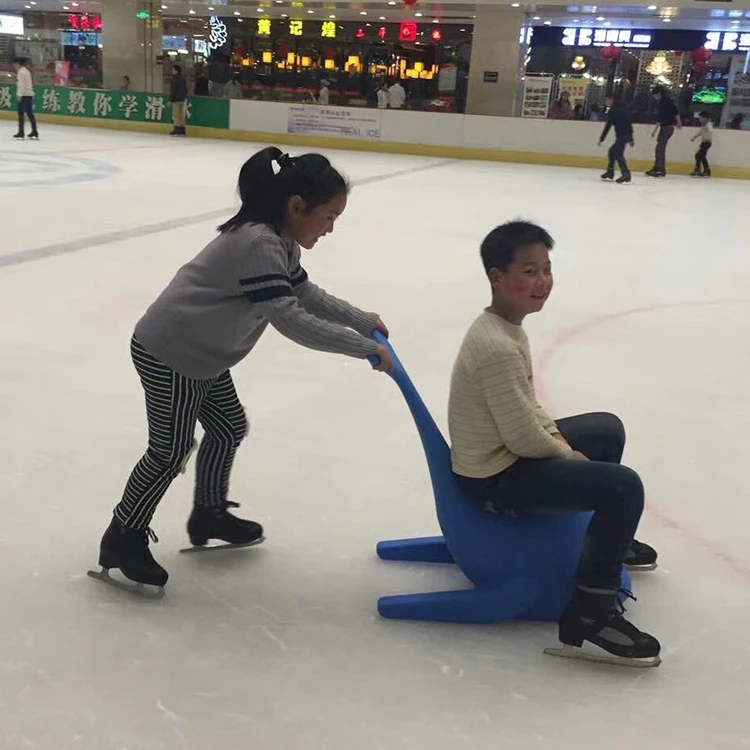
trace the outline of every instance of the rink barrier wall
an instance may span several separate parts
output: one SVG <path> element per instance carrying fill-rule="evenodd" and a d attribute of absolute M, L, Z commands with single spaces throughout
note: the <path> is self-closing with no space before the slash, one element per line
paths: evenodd
<path fill-rule="evenodd" d="M 493 161 L 567 167 L 602 169 L 612 135 L 601 149 L 596 147 L 603 127 L 603 123 L 562 121 L 384 110 L 363 110 L 363 113 L 375 113 L 379 126 L 379 139 L 339 138 L 288 132 L 290 109 L 301 105 L 241 100 L 205 99 L 227 110 L 227 120 L 221 119 L 219 128 L 188 122 L 190 136 L 284 145 L 295 148 L 330 149 L 412 155 L 440 158 Z M 714 176 L 737 179 L 750 179 L 750 134 L 742 131 L 716 130 L 713 146 L 709 154 Z M 171 127 L 170 117 L 158 122 L 53 114 L 37 108 L 39 122 L 166 134 Z M 668 170 L 674 174 L 687 174 L 693 170 L 696 144 L 689 139 L 698 132 L 695 127 L 676 132 L 669 146 Z M 635 147 L 627 150 L 628 162 L 635 173 L 652 167 L 655 141 L 651 137 L 652 125 L 635 125 Z M 3 108 L 0 100 L 0 119 L 16 119 L 15 111 Z"/>

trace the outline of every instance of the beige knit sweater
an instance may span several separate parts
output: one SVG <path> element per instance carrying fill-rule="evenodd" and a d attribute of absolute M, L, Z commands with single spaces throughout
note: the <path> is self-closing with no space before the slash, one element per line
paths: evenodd
<path fill-rule="evenodd" d="M 485 478 L 502 472 L 521 458 L 569 458 L 572 452 L 570 447 L 551 436 L 558 432 L 554 421 L 537 401 L 534 389 L 530 349 L 528 339 L 522 327 L 510 323 L 487 309 L 471 326 L 464 339 L 453 370 L 449 402 L 449 429 L 452 446 L 453 470 L 459 475 L 475 478 Z"/>

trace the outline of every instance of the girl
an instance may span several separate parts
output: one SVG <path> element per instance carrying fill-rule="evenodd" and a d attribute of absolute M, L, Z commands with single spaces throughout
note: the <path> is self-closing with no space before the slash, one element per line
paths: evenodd
<path fill-rule="evenodd" d="M 314 153 L 292 158 L 272 146 L 257 153 L 244 164 L 239 174 L 240 211 L 219 228 L 220 234 L 195 259 L 184 266 L 136 325 L 131 344 L 132 357 L 145 392 L 149 434 L 148 449 L 135 468 L 101 542 L 99 563 L 103 570 L 94 576 L 108 580 L 108 569 L 118 567 L 124 576 L 137 583 L 164 587 L 169 575 L 154 559 L 149 551 L 150 520 L 171 482 L 185 467 L 193 448 L 196 422 L 206 431 L 198 451 L 193 512 L 187 526 L 192 544 L 202 546 L 213 538 L 237 546 L 262 541 L 263 528 L 257 523 L 235 517 L 227 509 L 237 505 L 227 500 L 229 478 L 236 449 L 245 435 L 247 423 L 229 371 L 253 349 L 269 323 L 287 338 L 310 348 L 364 359 L 372 355 L 380 359 L 374 368 L 383 371 L 393 367 L 388 352 L 369 337 L 375 329 L 388 334 L 377 314 L 364 312 L 314 286 L 300 264 L 300 246 L 309 249 L 330 232 L 345 209 L 350 186 L 325 157 Z"/>

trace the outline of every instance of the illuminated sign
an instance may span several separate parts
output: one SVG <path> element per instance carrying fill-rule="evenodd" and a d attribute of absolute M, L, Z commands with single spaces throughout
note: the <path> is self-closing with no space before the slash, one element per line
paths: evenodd
<path fill-rule="evenodd" d="M 361 40 L 359 39 L 364 39 L 366 35 L 365 31 L 363 28 L 359 28 L 356 32 L 355 37 L 356 39 Z"/>
<path fill-rule="evenodd" d="M 416 40 L 418 33 L 418 28 L 416 23 L 412 22 L 402 22 L 400 28 L 400 42 L 413 42 Z"/>
<path fill-rule="evenodd" d="M 289 22 L 289 30 L 291 35 L 296 36 L 303 36 L 303 22 L 298 20 L 293 20 Z"/>
<path fill-rule="evenodd" d="M 321 29 L 321 36 L 325 38 L 329 38 L 333 39 L 336 38 L 337 28 L 335 22 L 331 21 L 323 22 Z"/>
<path fill-rule="evenodd" d="M 0 34 L 11 35 L 24 35 L 24 26 L 23 17 L 19 16 L 5 15 L 0 15 Z"/>
<path fill-rule="evenodd" d="M 387 35 L 387 31 L 386 27 L 380 27 L 378 31 L 378 36 L 381 41 L 385 40 Z"/>
<path fill-rule="evenodd" d="M 208 43 L 209 50 L 214 50 L 221 49 L 227 42 L 228 38 L 227 25 L 216 16 L 211 16 L 209 21 L 210 25 L 210 37 Z"/>
<path fill-rule="evenodd" d="M 709 50 L 716 51 L 731 52 L 740 51 L 745 52 L 750 50 L 750 33 L 730 32 L 707 32 L 704 46 Z"/>
<path fill-rule="evenodd" d="M 652 33 L 635 30 L 572 28 L 564 28 L 563 32 L 562 45 L 576 47 L 603 47 L 611 45 L 627 48 L 633 48 L 648 49 L 652 43 Z"/>
<path fill-rule="evenodd" d="M 443 37 L 443 36 L 442 32 L 438 29 L 436 29 L 432 32 L 431 37 L 433 41 L 438 42 L 442 41 Z"/>
<path fill-rule="evenodd" d="M 102 30 L 102 21 L 101 16 L 90 16 L 87 14 L 80 15 L 78 14 L 74 14 L 69 16 L 70 27 L 75 30 L 86 31 L 95 31 L 97 32 Z"/>
<path fill-rule="evenodd" d="M 258 35 L 266 36 L 270 36 L 271 32 L 271 20 L 266 18 L 262 18 L 257 20 L 257 31 Z"/>

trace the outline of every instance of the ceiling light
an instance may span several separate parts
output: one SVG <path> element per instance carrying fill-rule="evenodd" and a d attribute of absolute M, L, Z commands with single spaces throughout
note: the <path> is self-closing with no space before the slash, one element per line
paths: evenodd
<path fill-rule="evenodd" d="M 242 18 L 238 18 L 238 22 L 241 23 L 245 20 Z"/>
<path fill-rule="evenodd" d="M 417 12 L 413 15 L 415 15 L 415 17 L 419 18 L 423 17 L 423 14 L 421 12 Z"/>
<path fill-rule="evenodd" d="M 596 21 L 601 22 L 605 20 L 606 19 L 602 16 L 598 16 L 596 19 Z"/>
<path fill-rule="evenodd" d="M 283 0 L 276 0 L 276 3 L 279 4 L 283 4 Z"/>
<path fill-rule="evenodd" d="M 161 5 L 161 9 L 163 10 L 167 10 L 168 8 L 168 6 L 166 5 Z"/>
<path fill-rule="evenodd" d="M 434 24 L 438 24 L 439 22 L 439 20 L 437 19 L 433 19 L 432 23 Z"/>
<path fill-rule="evenodd" d="M 580 23 L 580 20 L 578 19 L 573 19 L 572 22 L 575 23 Z"/>
<path fill-rule="evenodd" d="M 608 21 L 604 23 L 604 26 L 608 27 L 611 26 L 611 22 Z"/>
<path fill-rule="evenodd" d="M 67 10 L 66 11 L 70 10 L 69 6 L 63 6 L 63 10 Z"/>
<path fill-rule="evenodd" d="M 190 15 L 195 15 L 196 11 L 194 9 L 190 9 L 189 12 Z"/>
<path fill-rule="evenodd" d="M 534 16 L 532 19 L 532 20 L 537 21 L 541 20 L 541 17 L 537 16 Z"/>
<path fill-rule="evenodd" d="M 282 14 L 281 17 L 284 18 L 288 18 L 288 15 L 286 14 Z"/>
<path fill-rule="evenodd" d="M 367 14 L 367 12 L 365 11 L 361 11 L 360 14 L 362 16 L 366 16 Z"/>
<path fill-rule="evenodd" d="M 334 19 L 337 17 L 334 15 L 329 15 L 329 19 Z"/>
<path fill-rule="evenodd" d="M 390 0 L 388 3 L 389 6 L 396 6 L 397 4 L 398 3 L 394 0 Z"/>
<path fill-rule="evenodd" d="M 236 16 L 240 16 L 241 15 L 240 11 L 234 11 L 234 15 Z"/>
<path fill-rule="evenodd" d="M 379 18 L 380 21 L 385 21 L 386 19 L 386 17 L 382 16 L 380 17 Z"/>
<path fill-rule="evenodd" d="M 513 3 L 512 2 L 511 7 L 516 8 L 520 7 L 520 3 Z"/>
<path fill-rule="evenodd" d="M 38 4 L 37 3 L 35 0 L 31 0 L 30 5 L 34 6 Z"/>
<path fill-rule="evenodd" d="M 663 18 L 663 22 L 666 23 L 671 23 L 671 19 L 669 18 Z"/>
<path fill-rule="evenodd" d="M 259 13 L 264 13 L 264 9 L 259 7 L 257 9 L 258 14 Z"/>
<path fill-rule="evenodd" d="M 648 10 L 653 11 L 657 10 L 658 8 L 658 6 L 654 5 L 650 5 L 649 7 L 648 5 Z"/>
<path fill-rule="evenodd" d="M 24 6 L 26 9 L 31 9 L 32 6 L 28 4 Z"/>

